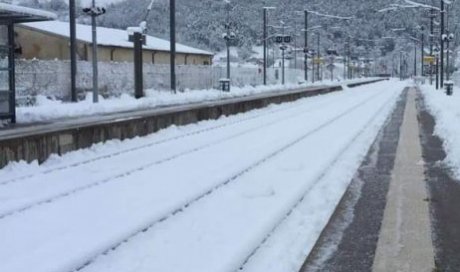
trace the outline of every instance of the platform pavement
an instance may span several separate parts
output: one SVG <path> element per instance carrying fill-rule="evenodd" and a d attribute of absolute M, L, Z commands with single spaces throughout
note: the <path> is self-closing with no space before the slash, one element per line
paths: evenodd
<path fill-rule="evenodd" d="M 460 214 L 457 209 L 460 202 L 460 181 L 454 180 L 447 167 L 440 163 L 446 156 L 442 146 L 442 140 L 433 135 L 435 123 L 434 119 L 425 108 L 422 94 L 415 88 L 408 88 L 404 93 L 400 102 L 389 121 L 372 147 L 357 174 L 303 266 L 301 272 L 327 271 L 332 272 L 392 272 L 396 271 L 407 272 L 460 272 Z"/>

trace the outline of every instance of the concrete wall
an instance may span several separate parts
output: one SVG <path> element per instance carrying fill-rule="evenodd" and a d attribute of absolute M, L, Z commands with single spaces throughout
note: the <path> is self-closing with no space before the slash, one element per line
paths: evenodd
<path fill-rule="evenodd" d="M 16 41 L 22 48 L 22 53 L 21 58 L 28 59 L 53 60 L 68 60 L 70 55 L 69 48 L 69 39 L 62 37 L 28 29 L 20 26 L 15 29 L 17 34 Z M 114 61 L 121 62 L 133 62 L 133 49 L 127 48 L 104 46 L 98 46 L 98 60 L 102 62 Z M 212 56 L 206 55 L 187 54 L 179 53 L 176 56 L 176 63 L 179 65 L 209 65 L 212 61 Z M 166 64 L 170 64 L 170 52 L 148 50 L 144 50 L 143 55 L 144 63 Z M 77 52 L 79 59 L 87 61 L 92 59 L 92 45 L 78 41 Z"/>
<path fill-rule="evenodd" d="M 17 92 L 19 96 L 32 95 L 42 95 L 55 97 L 61 99 L 68 99 L 70 95 L 70 63 L 65 61 L 24 60 L 17 60 L 16 73 Z M 117 96 L 123 93 L 134 93 L 134 70 L 133 63 L 125 62 L 99 62 L 99 84 L 101 93 L 106 96 Z M 220 79 L 226 77 L 226 69 L 222 67 L 214 67 L 206 65 L 178 65 L 177 70 L 177 85 L 179 90 L 192 89 L 209 89 L 218 87 Z M 170 90 L 170 65 L 154 64 L 144 64 L 144 89 Z M 262 71 L 257 68 L 232 67 L 232 81 L 234 86 L 259 85 L 263 83 Z M 81 93 L 92 88 L 92 67 L 90 62 L 81 61 L 78 63 L 77 86 Z M 294 83 L 303 78 L 303 71 L 299 70 L 287 69 L 286 74 L 286 82 Z M 279 69 L 268 69 L 268 80 L 269 84 L 279 83 L 281 79 L 281 73 Z"/>

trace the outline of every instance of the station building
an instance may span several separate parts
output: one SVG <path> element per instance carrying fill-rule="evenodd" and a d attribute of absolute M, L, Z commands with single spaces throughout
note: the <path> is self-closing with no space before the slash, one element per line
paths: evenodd
<path fill-rule="evenodd" d="M 26 59 L 59 60 L 68 60 L 70 56 L 70 31 L 68 22 L 54 21 L 47 21 L 43 22 L 34 22 L 17 25 L 15 29 L 16 33 L 17 53 L 18 57 Z M 127 31 L 113 28 L 97 27 L 98 61 L 130 62 L 134 62 L 133 43 L 129 41 Z M 147 35 L 145 44 L 143 47 L 143 60 L 146 63 L 159 64 L 170 64 L 170 45 L 169 41 Z M 176 44 L 176 65 L 212 65 L 213 53 L 181 44 Z M 88 61 L 92 59 L 92 31 L 90 25 L 77 24 L 76 28 L 77 34 L 77 53 L 79 60 Z"/>

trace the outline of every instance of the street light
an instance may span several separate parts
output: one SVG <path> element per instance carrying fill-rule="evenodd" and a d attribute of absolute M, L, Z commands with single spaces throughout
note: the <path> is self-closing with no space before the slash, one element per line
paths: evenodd
<path fill-rule="evenodd" d="M 227 20 L 225 25 L 226 31 L 222 36 L 226 42 L 227 56 L 227 75 L 228 87 L 227 91 L 230 91 L 230 78 L 231 74 L 230 67 L 230 42 L 236 39 L 236 35 L 235 33 L 231 31 L 230 20 L 231 2 L 228 0 L 224 0 L 226 4 L 227 8 Z"/>
<path fill-rule="evenodd" d="M 274 7 L 264 7 L 263 10 L 263 19 L 264 23 L 263 36 L 263 55 L 264 60 L 263 73 L 263 81 L 264 85 L 267 85 L 267 58 L 268 60 L 267 51 L 268 34 L 267 32 L 268 14 L 268 10 L 272 10 L 276 8 Z"/>
<path fill-rule="evenodd" d="M 71 70 L 70 68 L 71 76 L 71 102 L 77 102 L 76 80 L 77 68 L 77 64 L 76 53 L 77 49 L 76 32 L 76 15 L 75 0 L 69 0 L 69 9 L 70 41 L 70 62 Z"/>
<path fill-rule="evenodd" d="M 97 17 L 106 13 L 106 9 L 102 7 L 96 7 L 95 0 L 92 0 L 92 6 L 89 8 L 83 8 L 83 11 L 86 15 L 91 16 L 92 28 L 92 55 L 93 77 L 93 103 L 98 103 L 98 68 L 97 51 L 98 47 L 97 42 L 97 34 L 96 17 Z"/>

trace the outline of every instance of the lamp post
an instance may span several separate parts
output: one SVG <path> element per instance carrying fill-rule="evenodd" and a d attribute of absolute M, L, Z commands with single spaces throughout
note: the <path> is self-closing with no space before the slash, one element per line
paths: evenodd
<path fill-rule="evenodd" d="M 92 6 L 89 8 L 83 8 L 83 12 L 91 17 L 92 27 L 92 57 L 93 79 L 93 103 L 98 103 L 98 95 L 99 97 L 98 88 L 98 63 L 97 52 L 98 48 L 97 39 L 97 34 L 96 17 L 100 16 L 106 12 L 105 8 L 100 7 L 96 7 L 95 0 L 92 0 Z"/>
<path fill-rule="evenodd" d="M 444 0 L 441 0 L 441 27 L 441 32 L 440 30 L 441 35 L 440 62 L 440 88 L 443 88 L 444 82 L 444 41 L 443 36 L 444 38 L 445 19 L 445 5 Z"/>
<path fill-rule="evenodd" d="M 320 46 L 320 41 L 321 37 L 320 32 L 317 32 L 317 69 L 316 70 L 317 74 L 317 79 L 322 81 L 322 78 L 320 78 L 320 63 L 321 59 Z"/>
<path fill-rule="evenodd" d="M 267 31 L 268 15 L 268 10 L 272 9 L 276 9 L 273 7 L 264 7 L 263 10 L 263 55 L 264 61 L 263 72 L 263 81 L 264 85 L 267 85 L 267 78 L 268 54 L 267 49 L 268 35 Z"/>
<path fill-rule="evenodd" d="M 421 76 L 423 77 L 425 75 L 424 66 L 425 50 L 424 51 L 425 44 L 424 46 L 425 36 L 425 32 L 424 34 L 425 29 L 422 25 L 421 29 L 422 33 L 421 31 Z"/>
<path fill-rule="evenodd" d="M 170 77 L 171 83 L 171 89 L 175 94 L 176 90 L 176 75 L 175 71 L 176 49 L 176 34 L 175 30 L 176 26 L 176 9 L 175 0 L 170 0 L 170 69 L 171 79 Z"/>
<path fill-rule="evenodd" d="M 231 75 L 230 64 L 230 42 L 236 38 L 236 36 L 231 30 L 230 22 L 230 18 L 231 4 L 229 0 L 225 0 L 227 7 L 227 17 L 225 26 L 226 30 L 226 31 L 223 35 L 224 40 L 226 41 L 227 59 L 227 69 L 226 74 L 228 82 L 229 80 L 228 91 L 230 91 L 230 79 Z"/>
<path fill-rule="evenodd" d="M 433 57 L 434 51 L 433 53 L 434 39 L 434 18 L 436 17 L 434 8 L 430 9 L 430 16 L 429 14 L 430 20 L 430 40 L 429 38 L 430 46 L 430 57 Z M 433 83 L 433 61 L 430 61 L 430 85 L 434 84 Z"/>
<path fill-rule="evenodd" d="M 305 44 L 304 53 L 304 78 L 307 83 L 308 81 L 308 10 L 304 10 L 304 46 Z"/>
<path fill-rule="evenodd" d="M 71 101 L 73 102 L 77 102 L 76 79 L 77 70 L 76 49 L 77 44 L 76 39 L 76 15 L 75 0 L 69 0 L 69 14 L 70 36 L 70 66 L 71 76 Z"/>

